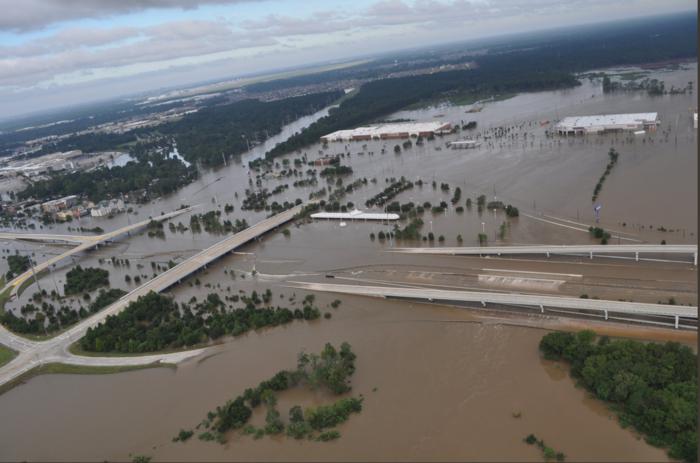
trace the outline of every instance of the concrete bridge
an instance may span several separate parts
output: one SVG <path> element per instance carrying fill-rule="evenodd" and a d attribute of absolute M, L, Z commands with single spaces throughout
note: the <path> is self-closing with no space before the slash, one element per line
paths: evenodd
<path fill-rule="evenodd" d="M 698 307 L 588 299 L 541 295 L 445 290 L 418 288 L 371 286 L 291 282 L 294 288 L 316 291 L 339 293 L 374 297 L 425 300 L 431 302 L 464 302 L 481 304 L 484 308 L 488 304 L 532 307 L 544 313 L 545 309 L 562 309 L 582 313 L 591 312 L 604 317 L 606 321 L 614 314 L 615 318 L 626 316 L 640 317 L 638 321 L 648 323 L 679 328 L 681 319 L 690 321 L 697 330 Z M 669 322 L 643 319 L 645 317 L 668 319 Z"/>
<path fill-rule="evenodd" d="M 18 290 L 24 282 L 33 276 L 71 256 L 90 249 L 98 247 L 102 243 L 115 239 L 122 235 L 127 234 L 140 228 L 147 226 L 152 220 L 158 222 L 164 221 L 184 213 L 191 211 L 194 207 L 189 207 L 144 220 L 101 235 L 71 235 L 49 234 L 2 233 L 0 233 L 0 240 L 26 240 L 46 242 L 56 242 L 79 243 L 77 246 L 59 255 L 52 257 L 46 261 L 38 264 L 8 282 L 2 292 L 11 287 L 10 297 L 16 296 Z"/>
<path fill-rule="evenodd" d="M 68 351 L 70 345 L 84 336 L 88 329 L 96 326 L 109 316 L 118 314 L 132 302 L 151 291 L 160 292 L 178 283 L 190 275 L 237 248 L 292 220 L 302 209 L 300 205 L 264 220 L 205 249 L 133 290 L 112 304 L 95 314 L 79 322 L 64 332 L 49 340 L 40 342 L 29 341 L 14 334 L 4 328 L 0 328 L 0 343 L 8 345 L 19 352 L 16 358 L 0 369 L 0 385 L 12 380 L 35 367 L 45 363 L 56 362 L 81 365 L 141 365 L 156 362 L 176 362 L 199 354 L 202 350 L 134 357 L 92 357 L 76 356 Z"/>
<path fill-rule="evenodd" d="M 540 245 L 506 246 L 462 247 L 431 247 L 409 248 L 398 248 L 390 251 L 395 252 L 421 254 L 464 255 L 521 255 L 532 255 L 536 254 L 549 256 L 553 254 L 579 254 L 586 255 L 592 259 L 595 254 L 633 254 L 638 261 L 640 254 L 681 254 L 693 256 L 695 266 L 697 263 L 698 246 L 694 245 L 642 245 Z"/>

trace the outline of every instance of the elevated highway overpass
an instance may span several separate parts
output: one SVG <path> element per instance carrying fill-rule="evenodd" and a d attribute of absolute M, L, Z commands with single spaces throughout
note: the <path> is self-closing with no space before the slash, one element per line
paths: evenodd
<path fill-rule="evenodd" d="M 390 251 L 394 252 L 420 254 L 451 255 L 477 255 L 481 256 L 492 255 L 544 255 L 548 257 L 552 254 L 568 255 L 573 254 L 587 255 L 592 259 L 594 255 L 611 254 L 633 254 L 638 261 L 640 254 L 679 254 L 693 256 L 694 265 L 697 265 L 698 246 L 694 245 L 660 245 L 640 244 L 638 245 L 540 245 L 506 246 L 462 247 L 431 247 L 409 248 L 398 248 Z"/>
<path fill-rule="evenodd" d="M 420 288 L 373 286 L 295 282 L 291 282 L 294 288 L 325 292 L 329 292 L 374 297 L 425 300 L 429 302 L 453 302 L 476 303 L 485 307 L 489 304 L 511 306 L 525 306 L 538 309 L 542 313 L 547 309 L 563 309 L 583 314 L 592 313 L 604 317 L 607 321 L 613 314 L 617 317 L 639 317 L 640 322 L 649 323 L 679 328 L 682 320 L 691 323 L 696 330 L 698 313 L 697 307 L 590 299 L 541 295 L 447 290 Z M 659 320 L 649 322 L 645 317 Z"/>

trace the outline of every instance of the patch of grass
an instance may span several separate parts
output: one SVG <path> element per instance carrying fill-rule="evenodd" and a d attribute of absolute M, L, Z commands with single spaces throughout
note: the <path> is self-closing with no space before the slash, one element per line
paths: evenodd
<path fill-rule="evenodd" d="M 83 350 L 80 344 L 80 339 L 69 346 L 68 351 L 73 355 L 89 357 L 138 357 L 189 351 L 225 342 L 220 339 L 215 342 L 208 341 L 178 348 L 165 349 L 154 351 L 132 353 L 114 352 L 96 352 Z"/>
<path fill-rule="evenodd" d="M 0 312 L 4 311 L 4 307 L 7 301 L 9 300 L 12 288 L 10 287 L 5 289 L 1 294 L 0 292 Z"/>
<path fill-rule="evenodd" d="M 15 357 L 17 353 L 13 350 L 1 344 L 0 345 L 0 367 L 1 367 L 8 363 Z"/>
<path fill-rule="evenodd" d="M 38 366 L 28 371 L 11 381 L 0 386 L 0 395 L 36 376 L 44 374 L 78 374 L 82 375 L 101 374 L 112 374 L 130 371 L 139 370 L 162 367 L 173 368 L 177 367 L 172 364 L 154 362 L 149 364 L 141 365 L 115 366 L 96 366 L 74 365 L 59 363 L 50 363 Z"/>
<path fill-rule="evenodd" d="M 31 275 L 31 276 L 24 280 L 17 289 L 17 296 L 20 296 L 25 289 L 35 282 L 34 279 L 34 275 Z M 47 270 L 43 270 L 36 273 L 36 278 L 37 280 L 43 277 L 47 272 Z"/>

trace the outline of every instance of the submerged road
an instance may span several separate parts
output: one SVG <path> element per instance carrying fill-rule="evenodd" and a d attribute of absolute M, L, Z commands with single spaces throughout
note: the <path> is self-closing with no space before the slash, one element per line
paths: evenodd
<path fill-rule="evenodd" d="M 375 297 L 384 297 L 419 299 L 430 301 L 455 302 L 467 302 L 478 303 L 485 307 L 489 304 L 516 306 L 527 306 L 537 308 L 542 312 L 546 309 L 564 309 L 582 311 L 596 312 L 607 320 L 611 313 L 637 316 L 670 317 L 673 323 L 655 322 L 648 322 L 663 325 L 674 325 L 677 329 L 681 318 L 692 320 L 696 323 L 698 316 L 697 307 L 590 299 L 554 296 L 468 291 L 442 290 L 422 288 L 393 287 L 291 282 L 293 287 L 300 289 Z"/>
<path fill-rule="evenodd" d="M 540 245 L 506 246 L 462 247 L 441 247 L 399 248 L 390 251 L 395 252 L 419 254 L 465 255 L 529 255 L 537 254 L 549 256 L 551 254 L 582 254 L 587 255 L 592 259 L 595 254 L 634 254 L 638 261 L 640 254 L 684 254 L 693 256 L 695 265 L 697 265 L 697 257 L 698 247 L 694 245 L 643 245 Z"/>
<path fill-rule="evenodd" d="M 86 236 L 67 235 L 8 233 L 0 233 L 0 240 L 28 240 L 50 242 L 59 242 L 80 243 L 79 245 L 59 255 L 53 257 L 44 262 L 38 264 L 8 282 L 2 292 L 11 287 L 11 292 L 10 296 L 14 296 L 23 283 L 34 275 L 39 273 L 64 259 L 76 254 L 98 246 L 102 243 L 113 239 L 146 226 L 153 220 L 158 222 L 166 220 L 194 209 L 189 207 L 144 220 L 101 235 Z"/>
<path fill-rule="evenodd" d="M 108 316 L 118 314 L 132 302 L 151 291 L 161 292 L 178 283 L 188 276 L 235 249 L 292 220 L 302 209 L 300 205 L 264 220 L 209 247 L 138 287 L 101 311 L 81 321 L 63 333 L 46 341 L 35 342 L 24 339 L 2 328 L 0 332 L 0 343 L 8 345 L 19 352 L 17 357 L 0 369 L 0 385 L 8 382 L 37 366 L 48 363 L 57 362 L 69 364 L 99 366 L 114 366 L 143 365 L 155 362 L 168 362 L 175 363 L 200 354 L 203 349 L 182 352 L 133 357 L 96 357 L 78 356 L 69 352 L 70 345 L 84 336 L 88 329 L 94 327 L 105 320 Z"/>

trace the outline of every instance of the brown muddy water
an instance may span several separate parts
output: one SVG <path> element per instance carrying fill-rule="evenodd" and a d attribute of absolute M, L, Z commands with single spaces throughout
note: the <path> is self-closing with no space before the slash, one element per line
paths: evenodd
<path fill-rule="evenodd" d="M 541 460 L 540 451 L 521 442 L 531 432 L 574 461 L 662 461 L 667 456 L 619 426 L 603 406 L 576 388 L 562 367 L 540 361 L 537 345 L 545 331 L 509 325 L 502 316 L 485 322 L 477 313 L 463 309 L 342 296 L 343 303 L 330 320 L 295 324 L 246 335 L 213 348 L 216 355 L 171 369 L 156 369 L 104 376 L 42 375 L 0 396 L 0 459 L 80 460 L 128 459 L 130 453 L 152 455 L 158 460 Z M 386 187 L 388 177 L 422 178 L 427 184 L 399 194 L 397 202 L 449 202 L 455 187 L 462 188 L 462 201 L 483 194 L 517 206 L 522 216 L 510 222 L 503 240 L 496 233 L 506 219 L 502 213 L 469 211 L 424 215 L 423 234 L 445 235 L 444 245 L 455 246 L 460 233 L 466 245 L 475 245 L 483 226 L 491 244 L 594 243 L 586 229 L 593 224 L 591 193 L 606 165 L 611 145 L 621 156 L 600 193 L 601 226 L 613 232 L 612 243 L 697 243 L 697 135 L 689 108 L 696 106 L 696 95 L 649 97 L 643 94 L 602 95 L 600 82 L 587 81 L 573 90 L 527 94 L 485 105 L 481 112 L 465 113 L 470 108 L 445 106 L 398 113 L 389 117 L 421 120 L 478 121 L 475 133 L 450 135 L 394 155 L 392 142 L 315 145 L 305 150 L 310 160 L 322 154 L 351 153 L 342 161 L 355 169 L 345 184 L 359 178 L 375 179 L 342 199 L 359 205 Z M 697 304 L 697 270 L 687 258 L 654 256 L 683 263 L 577 258 L 486 259 L 402 255 L 386 252 L 397 246 L 426 246 L 423 242 L 370 241 L 369 234 L 392 228 L 389 224 L 350 222 L 345 228 L 331 221 L 290 225 L 291 237 L 275 233 L 224 258 L 198 276 L 203 284 L 199 289 L 188 281 L 172 291 L 178 300 L 218 292 L 271 288 L 276 298 L 288 281 L 324 281 L 327 273 L 335 274 L 337 282 L 390 283 L 591 296 L 653 302 L 673 297 L 679 302 Z M 341 439 L 331 443 L 233 437 L 226 446 L 195 441 L 177 445 L 169 441 L 180 429 L 195 426 L 211 409 L 284 368 L 292 368 L 299 350 L 318 351 L 325 342 L 350 342 L 358 356 L 353 392 L 365 396 L 364 410 L 340 427 Z M 61 292 L 66 273 L 75 263 L 109 269 L 111 286 L 133 289 L 124 279 L 125 274 L 153 276 L 152 264 L 177 263 L 223 238 L 217 235 L 170 232 L 166 224 L 164 240 L 141 234 L 126 238 L 64 263 L 39 281 L 43 288 Z M 221 217 L 257 222 L 267 214 L 239 210 L 249 184 L 248 162 L 322 113 L 290 125 L 277 137 L 230 166 L 204 173 L 199 180 L 171 196 L 137 208 L 137 215 L 82 220 L 84 228 L 98 225 L 109 231 L 187 203 L 201 213 L 233 203 L 235 212 Z M 658 111 L 663 124 L 657 132 L 639 137 L 607 135 L 591 137 L 547 138 L 540 122 L 569 115 Z M 301 176 L 262 181 L 265 189 L 289 182 L 290 188 L 269 201 L 304 199 L 327 183 L 300 189 L 290 185 Z M 14 242 L 5 248 L 34 254 L 39 261 L 66 248 Z M 697 80 L 695 63 L 688 69 L 659 74 L 668 87 Z M 479 137 L 484 143 L 476 150 L 448 150 L 444 144 L 467 135 Z M 523 288 L 502 283 L 514 272 L 531 279 Z M 9 308 L 16 311 L 38 289 L 32 284 Z M 129 270 L 97 261 L 113 257 L 131 259 Z M 513 138 L 488 138 L 498 126 L 509 126 Z M 68 233 L 68 224 L 45 227 L 45 231 Z M 451 190 L 445 194 L 429 183 L 449 182 Z M 538 286 L 537 279 L 557 280 L 561 283 Z M 173 220 L 189 226 L 188 214 Z M 324 306 L 335 297 L 318 295 Z M 657 336 L 643 330 L 643 339 Z M 235 270 L 236 279 L 222 271 Z"/>
<path fill-rule="evenodd" d="M 103 376 L 50 375 L 33 378 L 27 384 L 0 396 L 4 432 L 0 433 L 0 458 L 7 460 L 25 459 L 124 460 L 131 453 L 153 455 L 156 461 L 221 460 L 439 460 L 542 461 L 540 452 L 521 441 L 530 432 L 567 455 L 568 461 L 665 461 L 665 453 L 644 443 L 628 430 L 623 430 L 605 407 L 574 386 L 563 366 L 541 360 L 536 346 L 544 330 L 475 323 L 469 312 L 453 309 L 346 297 L 331 319 L 255 332 L 214 349 L 215 355 L 179 366 L 177 370 L 158 369 Z M 358 355 L 352 393 L 365 396 L 364 410 L 339 427 L 342 437 L 333 443 L 300 442 L 284 438 L 256 440 L 232 434 L 227 445 L 201 442 L 195 439 L 183 444 L 170 442 L 179 429 L 195 426 L 207 412 L 281 369 L 294 367 L 297 351 L 318 351 L 325 342 L 349 341 Z M 302 394 L 281 402 L 304 403 Z M 321 305 L 333 299 L 320 297 Z"/>

